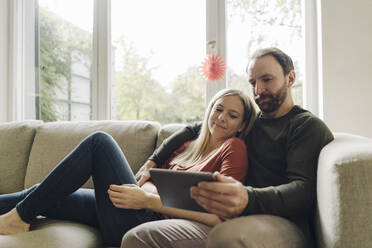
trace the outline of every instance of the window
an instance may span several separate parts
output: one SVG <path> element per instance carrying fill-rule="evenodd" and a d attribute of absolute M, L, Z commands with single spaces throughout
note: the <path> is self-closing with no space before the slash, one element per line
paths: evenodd
<path fill-rule="evenodd" d="M 93 16 L 93 0 L 39 0 L 38 24 L 39 30 L 39 40 L 38 44 L 40 77 L 37 83 L 38 94 L 37 109 L 36 113 L 39 119 L 46 121 L 69 120 L 90 120 L 92 111 L 91 98 L 92 86 L 91 82 L 92 52 Z M 83 14 L 80 10 L 84 9 Z"/>
<path fill-rule="evenodd" d="M 160 1 L 146 0 L 127 1 L 113 0 L 111 4 L 112 46 L 113 50 L 112 63 L 114 70 L 113 80 L 114 84 L 112 94 L 113 102 L 112 119 L 143 119 L 157 121 L 162 123 L 177 122 L 189 122 L 202 119 L 205 107 L 205 81 L 200 74 L 199 69 L 200 64 L 205 54 L 205 1 L 197 0 L 164 0 Z"/>
<path fill-rule="evenodd" d="M 240 88 L 252 94 L 248 79 L 246 72 L 246 68 L 250 55 L 259 48 L 268 47 L 278 47 L 290 56 L 293 60 L 296 73 L 296 81 L 292 89 L 292 93 L 295 103 L 302 106 L 302 87 L 304 79 L 304 49 L 303 32 L 301 10 L 301 1 L 295 0 L 272 1 L 250 0 L 227 0 L 227 58 L 228 64 L 227 75 L 230 88 Z"/>
<path fill-rule="evenodd" d="M 39 39 L 36 43 L 36 64 L 39 69 L 39 82 L 36 82 L 36 118 L 46 121 L 66 120 L 115 119 L 121 120 L 140 119 L 157 121 L 161 123 L 178 122 L 187 123 L 202 119 L 206 102 L 215 92 L 224 87 L 240 88 L 247 92 L 251 91 L 245 71 L 249 56 L 258 47 L 277 46 L 290 55 L 294 60 L 297 79 L 292 91 L 297 105 L 303 105 L 302 94 L 304 83 L 304 31 L 302 23 L 303 11 L 300 0 L 271 1 L 249 0 L 161 0 L 157 1 L 145 0 L 130 1 L 116 0 L 41 0 L 36 1 Z M 211 51 L 208 45 L 211 41 L 216 41 L 217 46 L 216 51 L 226 59 L 227 73 L 225 78 L 216 83 L 208 82 L 200 75 L 199 68 L 207 53 Z M 104 73 L 99 72 L 104 67 Z"/>

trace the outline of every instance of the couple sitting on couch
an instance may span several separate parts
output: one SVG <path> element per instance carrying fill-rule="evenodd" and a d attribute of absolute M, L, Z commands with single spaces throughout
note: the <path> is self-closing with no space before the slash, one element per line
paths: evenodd
<path fill-rule="evenodd" d="M 31 221 L 38 215 L 59 219 L 76 221 L 99 228 L 104 245 L 128 247 L 224 247 L 258 246 L 267 247 L 308 247 L 312 241 L 311 217 L 316 194 L 315 190 L 317 159 L 322 147 L 332 140 L 333 136 L 324 123 L 307 111 L 294 105 L 290 89 L 295 80 L 293 64 L 289 56 L 276 48 L 257 50 L 247 68 L 255 99 L 261 111 L 257 117 L 252 102 L 243 92 L 230 89 L 220 91 L 210 102 L 202 125 L 189 126 L 166 140 L 134 176 L 121 150 L 109 135 L 99 132 L 90 135 L 59 163 L 41 183 L 23 191 L 10 194 L 0 195 L 0 234 L 13 234 L 28 231 Z M 149 180 L 149 168 L 160 166 L 175 170 L 200 171 L 216 171 L 217 182 L 203 182 L 189 191 L 191 195 L 208 213 L 169 208 L 162 205 L 155 187 Z M 94 190 L 79 189 L 91 175 L 94 182 Z M 235 228 L 244 222 L 244 230 Z M 240 216 L 246 217 L 231 219 Z"/>

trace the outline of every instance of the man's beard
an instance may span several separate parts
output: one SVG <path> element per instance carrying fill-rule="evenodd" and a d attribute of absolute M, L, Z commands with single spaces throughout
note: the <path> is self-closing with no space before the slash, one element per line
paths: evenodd
<path fill-rule="evenodd" d="M 279 109 L 280 105 L 281 106 L 285 99 L 287 95 L 287 91 L 286 84 L 284 84 L 282 88 L 280 88 L 277 92 L 273 94 L 267 93 L 260 94 L 258 98 L 255 99 L 255 101 L 263 113 L 271 113 Z M 266 100 L 267 101 L 262 102 L 259 100 L 263 100 L 262 99 Z M 268 100 L 265 99 L 270 99 Z"/>

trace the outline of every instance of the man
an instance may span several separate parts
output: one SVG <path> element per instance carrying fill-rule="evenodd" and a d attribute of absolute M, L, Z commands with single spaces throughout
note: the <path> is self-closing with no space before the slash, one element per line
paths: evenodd
<path fill-rule="evenodd" d="M 321 149 L 333 139 L 332 133 L 322 121 L 309 112 L 294 104 L 291 91 L 296 76 L 291 58 L 276 47 L 256 51 L 247 67 L 249 78 L 256 102 L 261 111 L 258 115 L 253 128 L 246 140 L 249 159 L 246 187 L 232 178 L 217 175 L 218 182 L 202 182 L 196 187 L 191 187 L 191 196 L 204 208 L 210 212 L 216 214 L 226 221 L 212 228 L 199 223 L 186 220 L 164 220 L 157 222 L 151 222 L 137 227 L 126 234 L 123 239 L 122 247 L 287 247 L 311 247 L 314 241 L 312 221 L 314 206 L 316 199 L 316 174 L 318 157 Z M 146 175 L 145 171 L 150 167 L 162 164 L 167 157 L 186 140 L 194 139 L 198 135 L 199 125 L 187 127 L 169 138 L 163 144 L 150 158 L 151 162 L 145 164 L 139 176 Z M 138 182 L 147 178 L 147 175 Z"/>

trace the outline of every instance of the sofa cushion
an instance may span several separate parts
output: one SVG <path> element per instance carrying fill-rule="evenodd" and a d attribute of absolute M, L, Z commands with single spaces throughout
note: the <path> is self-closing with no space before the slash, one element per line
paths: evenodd
<path fill-rule="evenodd" d="M 372 139 L 370 139 L 350 134 L 336 133 L 334 140 L 323 148 L 319 156 L 318 171 L 317 189 L 316 228 L 318 247 L 369 247 L 372 242 L 372 182 Z"/>
<path fill-rule="evenodd" d="M 18 247 L 37 248 L 66 248 L 64 247 L 73 248 L 102 248 L 102 243 L 100 234 L 98 230 L 92 227 L 72 222 L 47 219 L 41 219 L 43 220 L 38 220 L 32 223 L 31 230 L 30 232 L 23 233 L 15 235 L 0 236 L 0 248 Z"/>
<path fill-rule="evenodd" d="M 47 123 L 37 128 L 34 143 L 31 150 L 29 162 L 27 168 L 25 183 L 25 187 L 29 187 L 39 182 L 69 153 L 86 137 L 90 134 L 96 131 L 103 131 L 109 133 L 116 141 L 125 155 L 134 172 L 134 174 L 153 152 L 155 146 L 156 138 L 160 126 L 157 122 L 141 121 L 88 121 L 83 122 L 61 122 Z M 83 187 L 93 188 L 92 180 L 90 180 Z"/>
<path fill-rule="evenodd" d="M 27 121 L 25 122 L 13 122 L 5 123 L 0 125 L 0 194 L 15 192 L 23 189 L 24 185 L 24 181 L 28 159 L 35 133 L 35 129 L 37 125 L 41 125 L 42 121 Z"/>
<path fill-rule="evenodd" d="M 156 148 L 159 147 L 164 140 L 177 131 L 185 127 L 187 125 L 183 124 L 171 123 L 173 124 L 167 124 L 161 127 L 161 128 L 159 131 L 156 146 Z"/>

